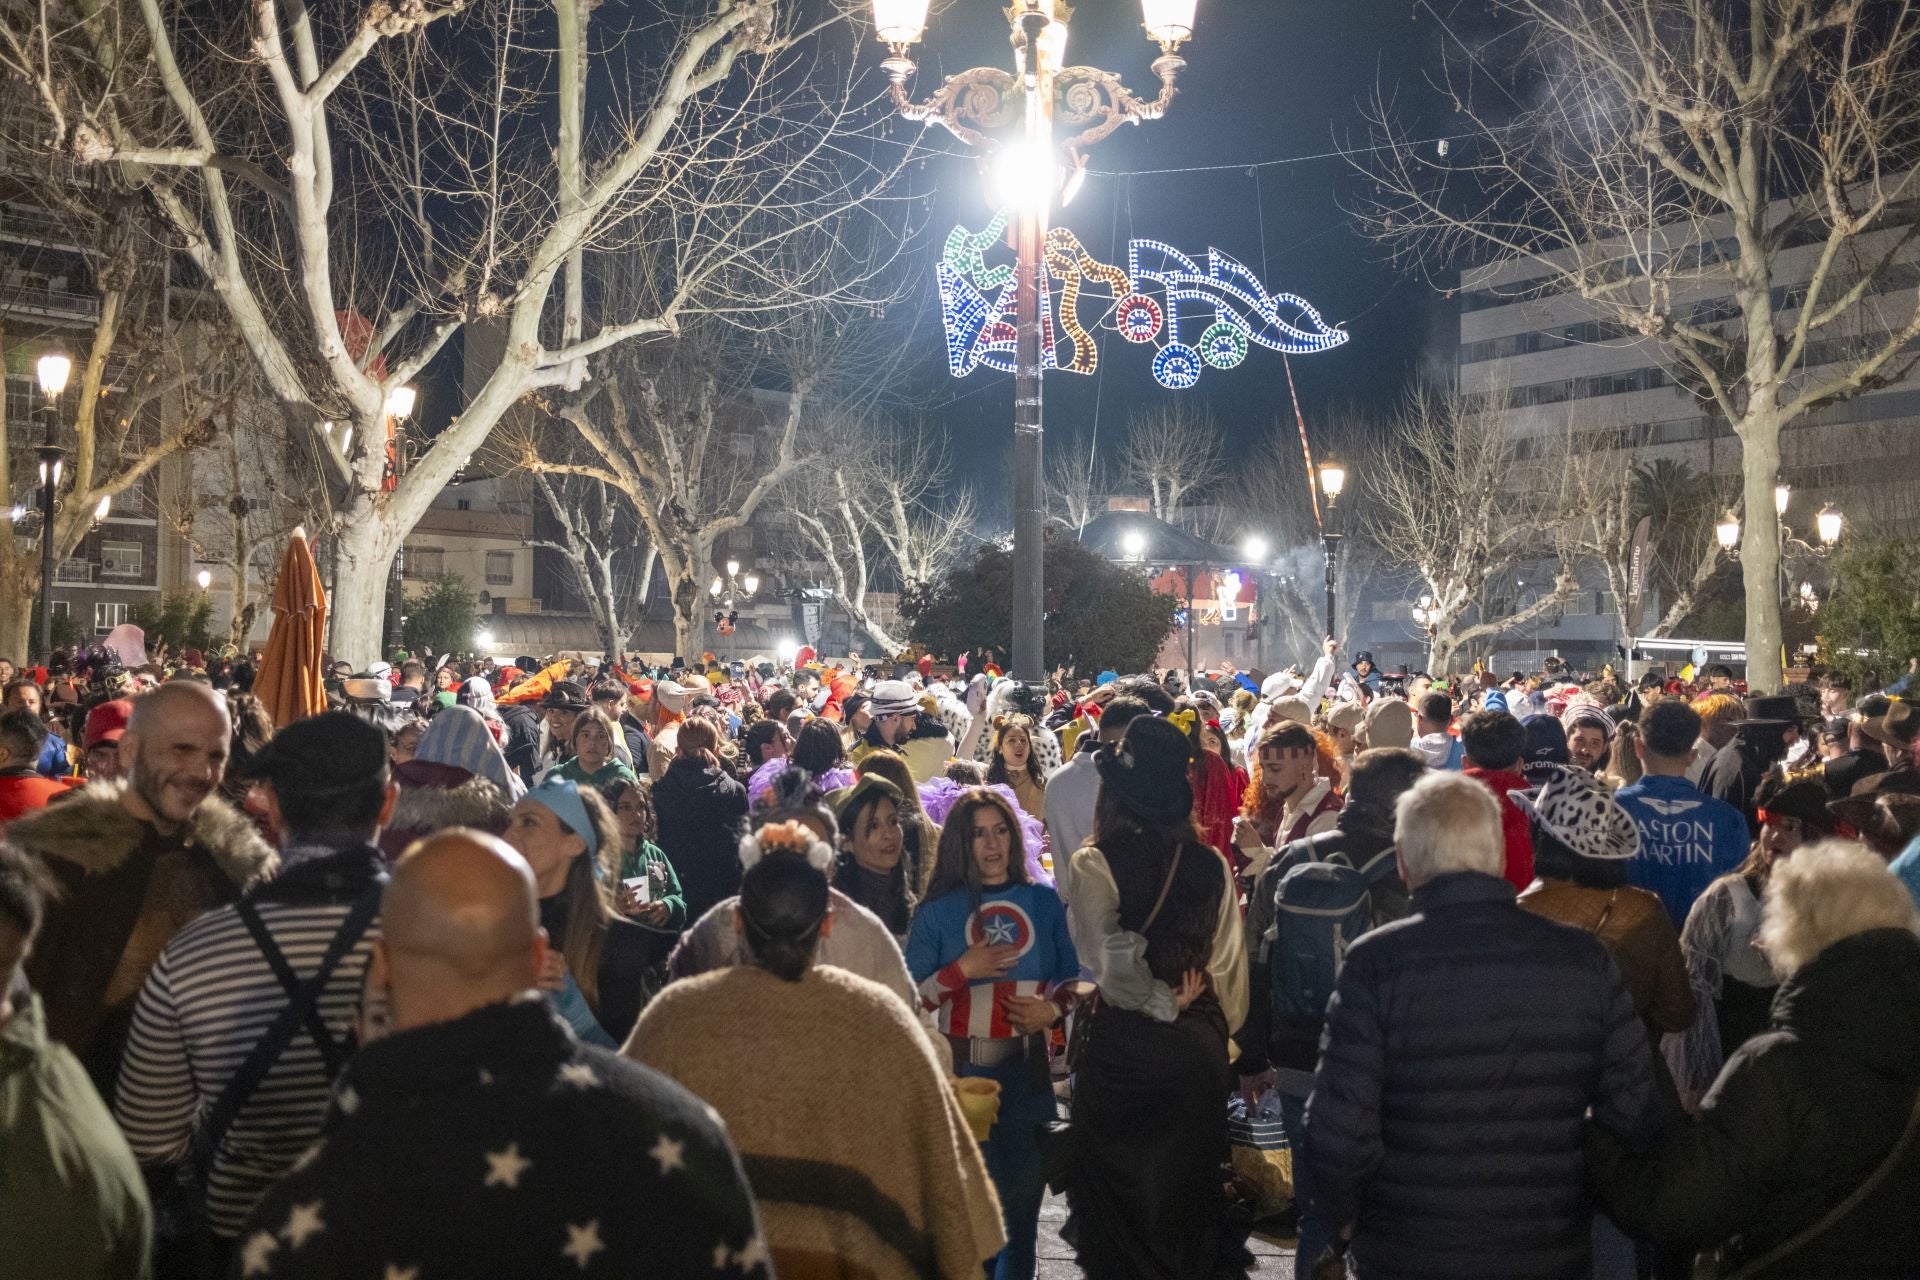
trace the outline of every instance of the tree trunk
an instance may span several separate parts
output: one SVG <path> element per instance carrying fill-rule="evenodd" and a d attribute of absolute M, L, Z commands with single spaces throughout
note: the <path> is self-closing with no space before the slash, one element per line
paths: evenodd
<path fill-rule="evenodd" d="M 364 497 L 350 498 L 336 535 L 337 559 L 333 596 L 329 604 L 332 612 L 332 656 L 352 663 L 358 671 L 382 656 L 386 595 L 391 574 L 392 559 L 412 522 L 377 520 Z"/>
<path fill-rule="evenodd" d="M 37 541 L 35 559 L 30 565 L 27 557 L 11 547 L 0 549 L 0 655 L 20 666 L 26 666 L 32 658 L 30 630 L 38 576 Z"/>
<path fill-rule="evenodd" d="M 674 612 L 675 656 L 691 662 L 704 650 L 707 620 L 705 614 L 708 596 L 702 585 L 687 573 L 683 573 L 673 583 L 672 597 Z"/>
<path fill-rule="evenodd" d="M 1746 516 L 1740 546 L 1746 617 L 1744 637 L 1749 690 L 1754 693 L 1777 693 L 1785 687 L 1782 660 L 1783 637 L 1779 583 L 1779 548 L 1775 529 L 1765 518 L 1775 511 L 1774 490 L 1778 474 L 1780 425 L 1775 410 L 1751 412 L 1741 425 L 1744 508 Z"/>

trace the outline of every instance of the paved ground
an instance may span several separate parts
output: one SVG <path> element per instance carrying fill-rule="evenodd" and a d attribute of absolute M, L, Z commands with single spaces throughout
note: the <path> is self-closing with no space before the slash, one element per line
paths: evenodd
<path fill-rule="evenodd" d="M 1043 1205 L 1040 1224 L 1038 1280 L 1081 1280 L 1083 1273 L 1074 1262 L 1071 1249 L 1059 1239 L 1058 1232 L 1066 1213 L 1064 1201 L 1051 1195 Z M 1248 1244 L 1259 1263 L 1250 1274 L 1260 1280 L 1291 1280 L 1294 1242 L 1291 1238 L 1268 1237 L 1256 1234 Z"/>

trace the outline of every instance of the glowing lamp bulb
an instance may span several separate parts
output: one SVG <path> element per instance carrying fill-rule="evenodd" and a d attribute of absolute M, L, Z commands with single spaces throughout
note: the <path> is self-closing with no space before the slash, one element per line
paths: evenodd
<path fill-rule="evenodd" d="M 1143 26 L 1150 39 L 1165 46 L 1175 46 L 1191 37 L 1197 5 L 1196 0 L 1142 0 Z"/>
<path fill-rule="evenodd" d="M 1831 544 L 1837 541 L 1842 532 L 1843 518 L 1840 512 L 1829 504 L 1821 510 L 1816 517 L 1816 525 L 1820 539 L 1825 544 Z"/>
<path fill-rule="evenodd" d="M 1130 557 L 1137 559 L 1143 555 L 1146 545 L 1145 535 L 1140 531 L 1135 529 L 1126 531 L 1122 536 L 1121 541 L 1122 550 Z"/>
<path fill-rule="evenodd" d="M 1051 147 L 1021 141 L 1008 144 L 995 153 L 991 161 L 990 184 L 997 207 L 1030 212 L 1048 209 L 1059 184 L 1059 167 Z"/>
<path fill-rule="evenodd" d="M 1730 552 L 1735 549 L 1740 539 L 1741 528 L 1739 518 L 1730 512 L 1716 525 L 1716 538 L 1721 549 Z"/>
<path fill-rule="evenodd" d="M 493 637 L 490 631 L 483 629 L 476 633 L 474 640 L 477 648 L 484 651 L 490 649 L 493 644 Z"/>
<path fill-rule="evenodd" d="M 57 397 L 64 391 L 69 379 L 72 363 L 69 357 L 58 351 L 50 351 L 39 358 L 36 365 L 37 380 L 41 391 L 49 398 Z"/>
<path fill-rule="evenodd" d="M 917 43 L 924 35 L 931 0 L 870 0 L 876 35 L 880 41 L 889 45 L 906 45 Z"/>
<path fill-rule="evenodd" d="M 1323 492 L 1331 499 L 1337 499 L 1344 490 L 1347 474 L 1343 465 L 1334 461 L 1327 461 L 1320 464 L 1318 471 Z"/>
<path fill-rule="evenodd" d="M 723 583 L 721 579 L 715 578 L 710 585 L 709 591 L 711 596 L 717 598 L 721 595 L 723 588 Z"/>
<path fill-rule="evenodd" d="M 1791 494 L 1791 486 L 1784 483 L 1776 485 L 1774 491 L 1774 503 L 1777 515 L 1784 516 L 1789 505 Z"/>
<path fill-rule="evenodd" d="M 1255 564 L 1262 564 L 1267 560 L 1271 549 L 1266 537 L 1258 535 L 1248 536 L 1243 545 L 1243 551 L 1249 561 Z"/>
<path fill-rule="evenodd" d="M 95 509 L 94 518 L 95 522 L 104 522 L 108 517 L 111 507 L 111 495 L 105 495 L 100 500 Z"/>
<path fill-rule="evenodd" d="M 760 581 L 756 575 L 748 574 L 742 581 L 742 585 L 746 594 L 751 595 L 756 592 Z"/>
<path fill-rule="evenodd" d="M 203 592 L 210 588 L 212 577 L 210 571 L 203 569 L 196 574 L 196 581 L 199 587 Z"/>
<path fill-rule="evenodd" d="M 393 388 L 389 393 L 386 403 L 386 412 L 388 416 L 398 419 L 411 417 L 415 407 L 417 396 L 417 390 L 410 385 L 402 385 Z"/>

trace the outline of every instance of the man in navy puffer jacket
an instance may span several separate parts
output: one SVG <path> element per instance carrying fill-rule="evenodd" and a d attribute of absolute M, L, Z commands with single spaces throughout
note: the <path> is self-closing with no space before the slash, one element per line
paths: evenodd
<path fill-rule="evenodd" d="M 1520 911 L 1504 878 L 1500 815 L 1491 792 L 1468 777 L 1444 772 L 1423 777 L 1396 805 L 1396 839 L 1402 877 L 1412 891 L 1412 915 L 1361 937 L 1347 954 L 1329 1007 L 1315 1087 L 1306 1109 L 1304 1145 L 1320 1215 L 1331 1239 L 1346 1240 L 1365 1280 L 1472 1278 L 1476 1280 L 1574 1280 L 1588 1275 L 1592 1205 L 1584 1186 L 1582 1122 L 1587 1113 L 1637 1143 L 1651 1136 L 1657 1104 L 1649 1045 L 1614 964 L 1594 936 Z"/>

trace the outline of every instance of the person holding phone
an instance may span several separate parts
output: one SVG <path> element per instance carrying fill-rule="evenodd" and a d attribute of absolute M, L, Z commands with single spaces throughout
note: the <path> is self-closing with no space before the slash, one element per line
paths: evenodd
<path fill-rule="evenodd" d="M 618 867 L 616 905 L 625 917 L 657 930 L 677 934 L 686 928 L 686 901 L 672 863 L 652 839 L 656 826 L 650 788 L 636 780 L 616 783 L 609 793 L 619 833 L 621 850 Z"/>

